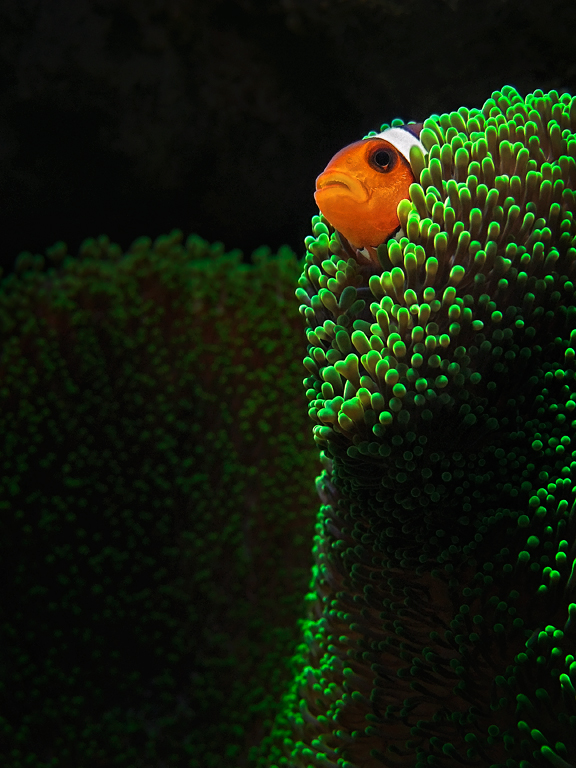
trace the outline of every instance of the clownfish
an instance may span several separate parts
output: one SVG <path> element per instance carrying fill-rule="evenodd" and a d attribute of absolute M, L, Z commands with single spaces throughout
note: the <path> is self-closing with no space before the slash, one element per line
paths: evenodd
<path fill-rule="evenodd" d="M 396 209 L 400 201 L 409 197 L 409 187 L 415 181 L 409 160 L 411 146 L 418 146 L 424 155 L 426 151 L 419 139 L 422 124 L 411 124 L 389 128 L 378 134 L 346 146 L 333 157 L 316 181 L 315 200 L 321 212 L 334 228 L 345 237 L 357 249 L 375 247 L 387 240 L 400 227 Z"/>

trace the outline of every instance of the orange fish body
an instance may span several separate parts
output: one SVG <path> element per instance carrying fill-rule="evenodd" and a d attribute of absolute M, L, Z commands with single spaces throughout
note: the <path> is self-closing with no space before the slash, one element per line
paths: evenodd
<path fill-rule="evenodd" d="M 409 162 L 410 146 L 417 145 L 425 152 L 418 138 L 420 126 L 390 128 L 380 134 L 346 146 L 334 156 L 316 182 L 315 199 L 321 212 L 335 229 L 339 231 L 356 248 L 374 247 L 386 241 L 399 227 L 397 208 L 400 201 L 409 197 L 409 186 L 415 181 Z"/>

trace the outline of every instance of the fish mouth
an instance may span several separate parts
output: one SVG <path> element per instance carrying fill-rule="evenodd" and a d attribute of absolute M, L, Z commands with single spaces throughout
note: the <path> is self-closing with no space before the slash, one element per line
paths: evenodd
<path fill-rule="evenodd" d="M 334 192 L 338 194 L 347 194 L 359 202 L 365 202 L 369 196 L 367 189 L 359 179 L 349 174 L 338 171 L 325 171 L 316 179 L 316 193 Z"/>

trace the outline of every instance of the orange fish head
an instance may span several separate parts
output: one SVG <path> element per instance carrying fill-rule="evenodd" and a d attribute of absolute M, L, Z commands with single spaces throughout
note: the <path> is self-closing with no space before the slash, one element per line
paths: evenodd
<path fill-rule="evenodd" d="M 397 207 L 401 200 L 409 197 L 409 188 L 414 179 L 409 163 L 392 143 L 380 138 L 371 138 L 356 142 L 345 147 L 336 154 L 316 181 L 315 200 L 321 212 L 335 229 L 342 233 L 354 247 L 376 246 L 387 240 L 399 226 Z"/>

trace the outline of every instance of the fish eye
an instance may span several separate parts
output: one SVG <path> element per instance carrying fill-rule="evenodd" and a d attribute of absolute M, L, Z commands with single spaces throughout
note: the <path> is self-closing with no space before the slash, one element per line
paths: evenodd
<path fill-rule="evenodd" d="M 380 148 L 375 151 L 370 158 L 371 164 L 375 169 L 381 172 L 387 172 L 391 170 L 395 163 L 395 158 L 392 152 L 388 149 Z"/>

